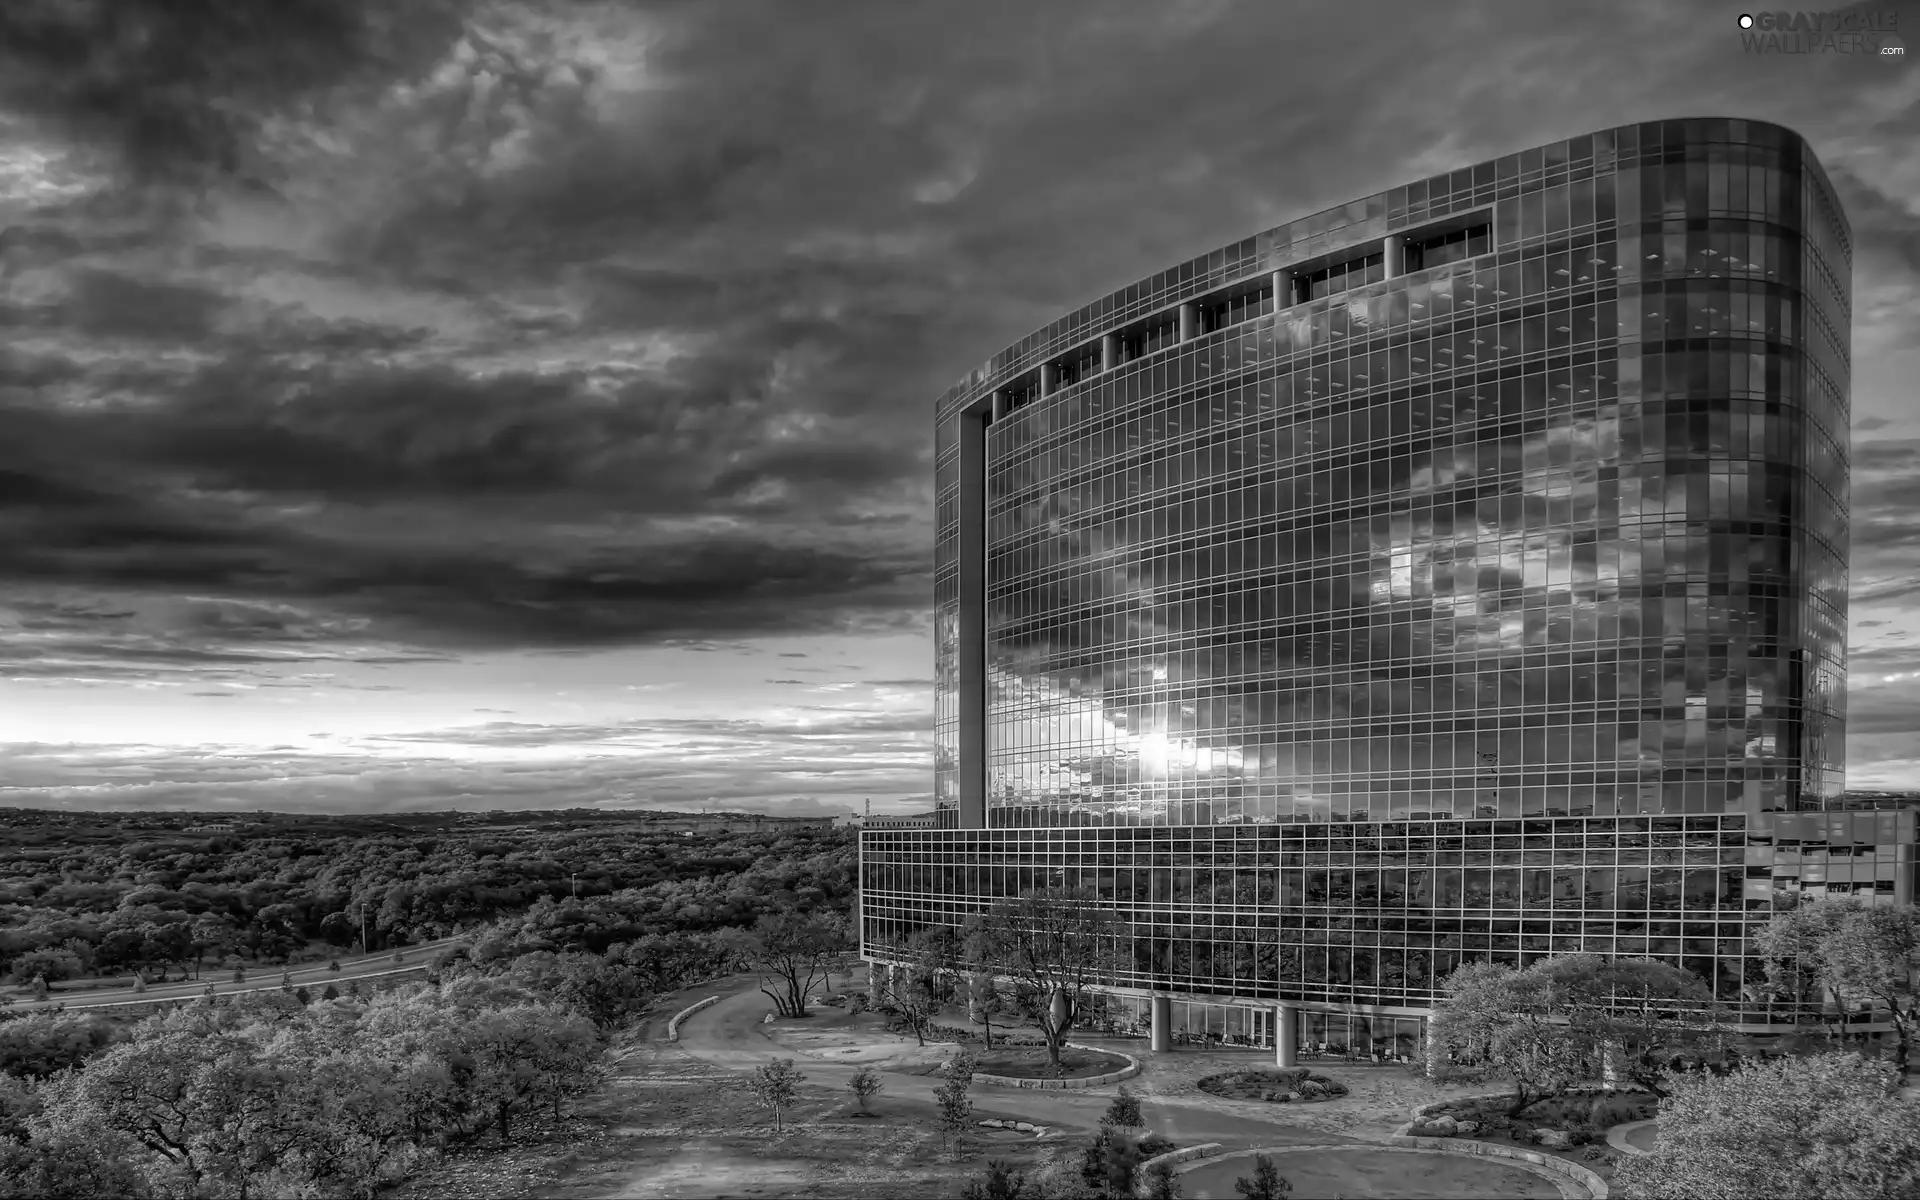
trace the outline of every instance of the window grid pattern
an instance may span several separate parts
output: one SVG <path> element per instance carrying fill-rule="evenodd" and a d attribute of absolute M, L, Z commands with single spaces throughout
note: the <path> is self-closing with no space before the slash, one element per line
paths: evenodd
<path fill-rule="evenodd" d="M 1253 319 L 1061 391 L 990 428 L 990 821 L 996 825 L 1105 821 L 1162 823 L 1789 809 L 1838 794 L 1844 613 L 1845 365 L 1831 304 L 1809 304 L 1797 281 L 1816 272 L 1843 288 L 1843 225 L 1801 242 L 1799 211 L 1823 181 L 1792 139 L 1693 143 L 1682 136 L 1601 164 L 1597 147 L 1628 145 L 1619 132 L 1485 164 L 1493 194 L 1421 184 L 1380 197 L 1392 225 L 1496 199 L 1494 252 Z M 936 787 L 953 803 L 956 479 L 949 435 L 938 458 Z M 1814 592 L 1807 600 L 1791 567 L 1797 540 Z"/>
<path fill-rule="evenodd" d="M 1792 1020 L 1791 1005 L 1766 997 L 1764 967 L 1750 952 L 1751 940 L 1777 909 L 1809 897 L 1846 894 L 1871 905 L 1913 902 L 1917 814 L 1910 810 L 1182 828 L 1122 827 L 862 832 L 861 899 L 863 954 L 879 961 L 916 929 L 960 923 L 999 898 L 1045 887 L 1088 888 L 1129 928 L 1112 986 L 1199 996 L 1426 1008 L 1436 1000 L 1436 981 L 1467 961 L 1521 965 L 1547 954 L 1653 955 L 1686 966 L 1748 1021 Z"/>

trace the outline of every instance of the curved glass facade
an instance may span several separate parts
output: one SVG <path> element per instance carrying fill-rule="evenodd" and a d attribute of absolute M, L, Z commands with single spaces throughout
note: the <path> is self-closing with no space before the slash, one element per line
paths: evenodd
<path fill-rule="evenodd" d="M 1846 568 L 1848 233 L 1819 166 L 1797 136 L 1768 124 L 1701 119 L 1626 127 L 1524 152 L 1332 209 L 1124 289 L 1010 350 L 939 404 L 938 797 L 951 808 L 978 791 L 989 827 L 1746 812 L 1819 808 L 1841 790 Z M 980 588 L 984 702 L 964 694 L 966 599 Z M 963 573 L 962 473 L 984 471 L 982 544 Z M 962 464 L 969 419 L 981 423 L 979 461 Z M 1387 241 L 1400 242 L 1401 271 L 1381 262 Z M 1445 236 L 1485 230 L 1450 254 Z"/>
<path fill-rule="evenodd" d="M 1799 137 L 1767 123 L 1699 118 L 1604 130 L 1413 183 L 1259 234 L 1096 301 L 997 356 L 937 403 L 937 818 L 932 827 L 862 833 L 863 950 L 877 960 L 904 934 L 1034 887 L 1083 886 L 1125 915 L 1133 932 L 1113 996 L 1159 991 L 1214 1004 L 1278 1000 L 1385 1026 L 1338 1035 L 1399 1039 L 1460 961 L 1578 951 L 1659 956 L 1686 965 L 1761 1021 L 1749 937 L 1783 899 L 1831 893 L 1906 904 L 1914 895 L 1914 813 L 1843 812 L 1850 233 L 1822 169 Z"/>

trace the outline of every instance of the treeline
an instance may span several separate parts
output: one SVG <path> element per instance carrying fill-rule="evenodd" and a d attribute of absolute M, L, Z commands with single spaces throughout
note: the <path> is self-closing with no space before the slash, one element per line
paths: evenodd
<path fill-rule="evenodd" d="M 665 830 L 636 825 L 502 835 L 490 830 L 338 836 L 295 830 L 242 837 L 162 831 L 115 844 L 16 846 L 0 859 L 0 973 L 19 983 L 109 974 L 187 972 L 231 954 L 273 964 L 354 946 L 365 932 L 369 950 L 423 942 L 532 910 L 544 924 L 529 940 L 573 945 L 568 923 L 575 922 L 597 950 L 650 933 L 716 931 L 780 908 L 845 910 L 854 891 L 855 855 L 852 833 L 834 829 Z M 583 908 L 566 904 L 577 890 Z"/>

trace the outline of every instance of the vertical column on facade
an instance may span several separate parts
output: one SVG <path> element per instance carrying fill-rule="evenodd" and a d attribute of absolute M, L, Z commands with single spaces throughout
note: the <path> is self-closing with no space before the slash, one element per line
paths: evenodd
<path fill-rule="evenodd" d="M 1155 1052 L 1165 1052 L 1171 1050 L 1171 996 L 1157 994 L 1150 997 L 1150 1049 Z"/>
<path fill-rule="evenodd" d="M 1053 367 L 1051 363 L 1041 363 L 1036 372 L 1035 392 L 1036 398 L 1043 398 L 1049 395 L 1052 389 L 1053 379 Z"/>
<path fill-rule="evenodd" d="M 1101 349 L 1101 368 L 1102 372 L 1114 370 L 1119 364 L 1119 339 L 1117 334 L 1107 334 L 1102 338 Z"/>
<path fill-rule="evenodd" d="M 1274 1031 L 1275 1065 L 1281 1068 L 1292 1068 L 1297 1064 L 1298 1011 L 1295 1005 L 1282 1003 L 1274 1007 L 1272 1023 Z"/>
<path fill-rule="evenodd" d="M 1191 340 L 1198 335 L 1198 321 L 1197 306 L 1191 302 L 1181 304 L 1178 310 L 1178 338 L 1181 343 Z"/>
<path fill-rule="evenodd" d="M 867 965 L 868 983 L 867 991 L 871 1002 L 877 1006 L 885 990 L 885 965 L 877 962 L 869 961 Z"/>
<path fill-rule="evenodd" d="M 1276 312 L 1291 306 L 1293 302 L 1294 278 L 1291 271 L 1283 269 L 1272 272 L 1273 306 Z"/>
<path fill-rule="evenodd" d="M 996 390 L 972 404 L 959 415 L 958 461 L 959 475 L 957 561 L 959 592 L 956 637 L 957 749 L 958 828 L 985 829 L 986 791 L 987 690 L 986 686 L 987 596 L 986 512 L 988 499 L 987 429 L 991 420 L 1007 412 L 1006 393 Z"/>
<path fill-rule="evenodd" d="M 1388 235 L 1383 242 L 1384 276 L 1389 279 L 1400 277 L 1405 274 L 1405 239 L 1398 235 Z"/>

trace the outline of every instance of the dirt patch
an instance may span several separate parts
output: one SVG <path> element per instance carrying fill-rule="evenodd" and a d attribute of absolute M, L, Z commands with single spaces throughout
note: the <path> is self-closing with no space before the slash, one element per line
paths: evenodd
<path fill-rule="evenodd" d="M 1311 1103 L 1328 1101 L 1348 1094 L 1349 1088 L 1335 1079 L 1307 1068 L 1228 1071 L 1202 1078 L 1195 1085 L 1202 1091 L 1225 1098 L 1276 1103 Z"/>

